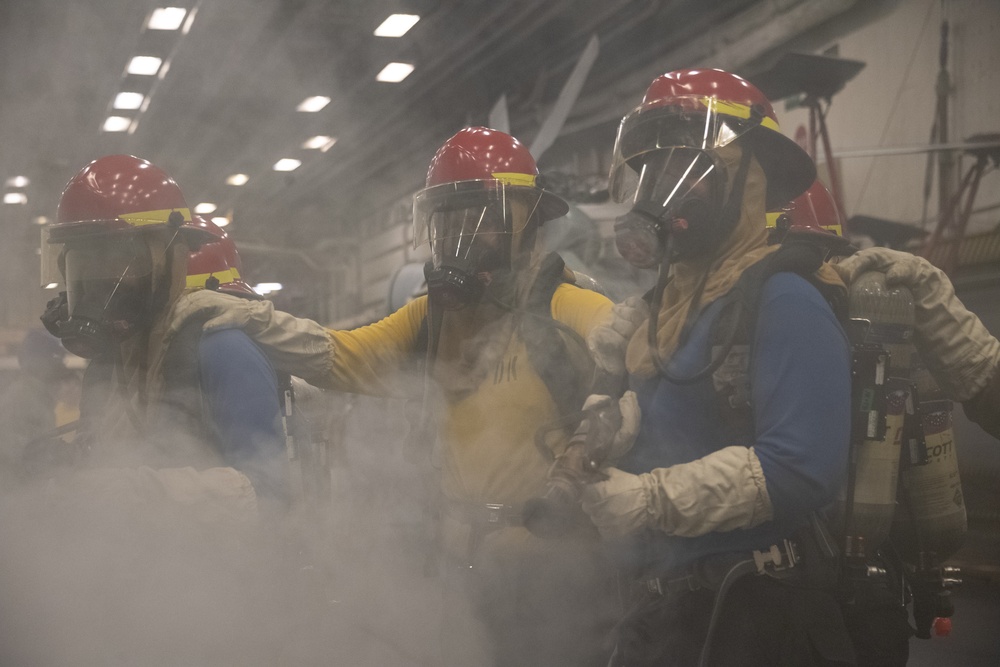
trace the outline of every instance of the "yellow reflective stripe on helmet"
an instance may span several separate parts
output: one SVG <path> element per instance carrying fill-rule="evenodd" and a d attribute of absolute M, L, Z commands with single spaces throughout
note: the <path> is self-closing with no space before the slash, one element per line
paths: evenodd
<path fill-rule="evenodd" d="M 519 173 L 507 173 L 500 172 L 492 174 L 493 178 L 507 185 L 518 186 L 535 186 L 536 180 L 536 176 L 531 174 Z"/>
<path fill-rule="evenodd" d="M 784 212 L 767 212 L 766 215 L 766 228 L 771 229 L 775 228 L 778 219 Z"/>
<path fill-rule="evenodd" d="M 171 213 L 176 211 L 182 214 L 184 222 L 191 222 L 191 214 L 189 208 L 180 208 L 176 209 L 168 209 L 148 211 L 119 215 L 121 219 L 134 226 L 142 226 L 156 224 L 166 224 Z"/>
<path fill-rule="evenodd" d="M 823 229 L 834 233 L 838 236 L 843 236 L 842 228 L 840 224 L 836 224 L 832 225 L 822 225 Z"/>
<path fill-rule="evenodd" d="M 234 267 L 226 270 L 202 274 L 188 275 L 186 279 L 186 287 L 190 289 L 205 287 L 207 280 L 213 276 L 218 279 L 220 286 L 234 282 L 240 278 L 239 272 Z"/>
<path fill-rule="evenodd" d="M 749 106 L 743 105 L 738 103 L 721 100 L 711 97 L 702 97 L 701 101 L 710 111 L 743 119 L 749 119 L 751 115 L 751 110 Z M 780 132 L 780 128 L 774 120 L 767 116 L 763 116 L 760 125 L 776 132 Z"/>

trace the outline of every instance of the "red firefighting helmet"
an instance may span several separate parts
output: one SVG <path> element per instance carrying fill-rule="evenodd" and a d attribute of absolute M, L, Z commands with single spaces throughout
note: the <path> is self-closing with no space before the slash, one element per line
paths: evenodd
<path fill-rule="evenodd" d="M 801 242 L 826 249 L 828 256 L 844 256 L 852 254 L 857 250 L 843 234 L 844 220 L 831 194 L 818 179 L 809 189 L 780 210 L 767 213 L 768 244 Z"/>
<path fill-rule="evenodd" d="M 782 134 L 770 102 L 757 88 L 739 76 L 717 69 L 691 69 L 671 72 L 658 77 L 649 86 L 641 104 L 622 119 L 617 135 L 611 172 L 611 192 L 617 201 L 628 201 L 630 172 L 638 172 L 642 167 L 644 153 L 673 148 L 694 149 L 710 153 L 739 139 L 751 147 L 767 178 L 767 206 L 777 207 L 805 191 L 815 178 L 815 167 L 809 156 L 793 141 Z"/>
<path fill-rule="evenodd" d="M 58 208 L 57 221 L 49 227 L 51 238 L 56 242 L 79 234 L 150 229 L 172 225 L 193 245 L 211 240 L 213 235 L 193 223 L 191 213 L 177 183 L 166 173 L 146 160 L 131 155 L 111 155 L 97 159 L 85 167 L 71 179 L 63 191 Z"/>
<path fill-rule="evenodd" d="M 770 231 L 769 235 L 779 240 L 787 233 L 801 234 L 805 233 L 814 234 L 843 236 L 843 218 L 830 192 L 820 181 L 816 180 L 807 190 L 779 210 L 767 213 L 767 226 Z"/>
<path fill-rule="evenodd" d="M 121 242 L 126 238 L 145 231 L 174 229 L 179 237 L 193 248 L 214 238 L 204 225 L 194 220 L 177 183 L 166 173 L 146 160 L 131 155 L 111 155 L 94 160 L 71 178 L 62 193 L 58 207 L 57 220 L 42 229 L 42 272 L 43 284 L 63 282 L 61 259 L 66 244 L 103 239 L 100 243 Z"/>
<path fill-rule="evenodd" d="M 468 195 L 483 194 L 488 198 L 502 201 L 506 195 L 529 202 L 532 217 L 539 223 L 560 217 L 568 212 L 568 204 L 558 196 L 539 187 L 537 165 L 526 147 L 514 137 L 502 132 L 482 127 L 472 127 L 461 130 L 453 136 L 436 152 L 429 166 L 424 189 L 416 194 L 414 200 L 414 245 L 418 246 L 428 239 L 430 218 L 434 212 L 455 202 L 460 207 Z"/>
<path fill-rule="evenodd" d="M 189 255 L 188 264 L 187 281 L 186 285 L 188 289 L 210 288 L 221 292 L 249 298 L 263 298 L 242 279 L 242 264 L 235 244 L 226 232 L 215 224 L 199 216 L 194 216 L 195 223 L 212 234 L 215 240 L 203 244 Z M 205 284 L 214 282 L 214 286 Z"/>

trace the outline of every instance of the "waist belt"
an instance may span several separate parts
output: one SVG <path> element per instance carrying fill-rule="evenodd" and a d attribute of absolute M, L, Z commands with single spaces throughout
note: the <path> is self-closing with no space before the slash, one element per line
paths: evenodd
<path fill-rule="evenodd" d="M 684 570 L 658 577 L 640 579 L 634 586 L 636 592 L 666 597 L 688 591 L 706 589 L 716 591 L 738 577 L 752 573 L 780 578 L 794 577 L 793 568 L 802 560 L 797 544 L 785 538 L 781 544 L 775 544 L 765 549 L 746 552 L 735 552 L 706 556 Z"/>

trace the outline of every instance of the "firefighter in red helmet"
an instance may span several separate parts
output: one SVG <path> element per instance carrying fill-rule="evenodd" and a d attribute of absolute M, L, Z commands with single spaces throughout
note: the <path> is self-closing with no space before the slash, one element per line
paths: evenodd
<path fill-rule="evenodd" d="M 214 236 L 213 240 L 202 244 L 196 249 L 192 251 L 188 259 L 188 269 L 186 287 L 191 290 L 205 288 L 251 299 L 263 299 L 262 295 L 258 294 L 242 277 L 242 263 L 235 243 L 226 231 L 212 222 L 196 216 L 199 225 Z"/>
<path fill-rule="evenodd" d="M 603 642 L 615 619 L 610 572 L 593 527 L 580 520 L 565 539 L 549 541 L 534 537 L 522 526 L 521 506 L 543 490 L 552 455 L 536 446 L 535 432 L 580 409 L 595 372 L 585 338 L 601 330 L 603 345 L 623 344 L 628 334 L 609 329 L 614 307 L 603 295 L 578 287 L 558 256 L 539 252 L 534 241 L 540 225 L 567 212 L 566 202 L 540 186 L 534 158 L 518 140 L 503 132 L 476 127 L 463 129 L 447 140 L 430 161 L 425 188 L 414 195 L 414 242 L 430 244 L 431 259 L 424 268 L 429 291 L 377 323 L 351 331 L 331 331 L 273 310 L 268 304 L 239 301 L 207 292 L 195 296 L 201 312 L 216 315 L 205 326 L 243 326 L 278 362 L 279 367 L 318 385 L 373 395 L 399 395 L 399 370 L 418 358 L 433 392 L 426 404 L 438 403 L 437 434 L 441 455 L 440 546 L 447 590 L 463 593 L 447 602 L 445 664 L 546 665 L 605 665 L 608 652 Z M 625 432 L 638 425 L 634 394 L 621 400 Z M 571 433 L 552 427 L 547 445 L 557 455 Z M 486 655 L 463 651 L 459 642 L 480 638 Z"/>
<path fill-rule="evenodd" d="M 51 301 L 41 320 L 71 353 L 91 360 L 85 375 L 78 443 L 87 452 L 86 465 L 93 467 L 144 465 L 163 470 L 229 468 L 233 492 L 281 507 L 286 501 L 284 456 L 275 373 L 267 359 L 242 331 L 228 331 L 202 335 L 200 322 L 185 319 L 178 307 L 187 298 L 189 255 L 221 242 L 217 226 L 193 217 L 175 180 L 147 160 L 127 155 L 111 155 L 94 160 L 71 179 L 62 193 L 56 221 L 44 228 L 42 243 L 43 282 L 66 286 L 59 298 Z"/>
<path fill-rule="evenodd" d="M 812 265 L 786 264 L 789 255 L 767 244 L 766 213 L 801 195 L 816 179 L 810 158 L 780 131 L 771 104 L 755 87 L 738 76 L 719 70 L 690 69 L 671 72 L 652 81 L 641 104 L 620 123 L 610 175 L 611 194 L 632 209 L 614 225 L 619 252 L 634 266 L 658 270 L 658 281 L 650 297 L 650 314 L 626 346 L 625 363 L 643 413 L 635 446 L 602 479 L 583 488 L 583 507 L 605 537 L 614 541 L 624 574 L 633 581 L 632 609 L 621 625 L 613 665 L 665 665 L 852 664 L 854 657 L 837 601 L 824 576 L 835 573 L 810 530 L 825 507 L 833 501 L 848 464 L 850 361 L 847 340 L 828 299 L 844 298 L 844 286 L 817 253 Z"/>

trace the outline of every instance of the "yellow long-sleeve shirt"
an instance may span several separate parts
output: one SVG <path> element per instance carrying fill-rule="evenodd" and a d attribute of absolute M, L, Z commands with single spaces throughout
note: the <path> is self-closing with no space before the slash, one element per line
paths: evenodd
<path fill-rule="evenodd" d="M 537 450 L 533 439 L 538 428 L 556 418 L 559 412 L 545 384 L 530 362 L 519 331 L 515 331 L 491 370 L 473 391 L 449 396 L 439 422 L 443 449 L 442 488 L 446 498 L 459 502 L 521 504 L 540 492 L 550 462 Z M 420 328 L 427 313 L 427 297 L 421 297 L 376 323 L 350 331 L 330 331 L 335 348 L 331 386 L 344 391 L 384 396 L 399 395 L 393 388 L 399 372 L 413 357 Z M 557 287 L 550 302 L 552 319 L 569 327 L 585 338 L 591 329 L 609 316 L 612 303 L 600 294 L 565 283 Z"/>

